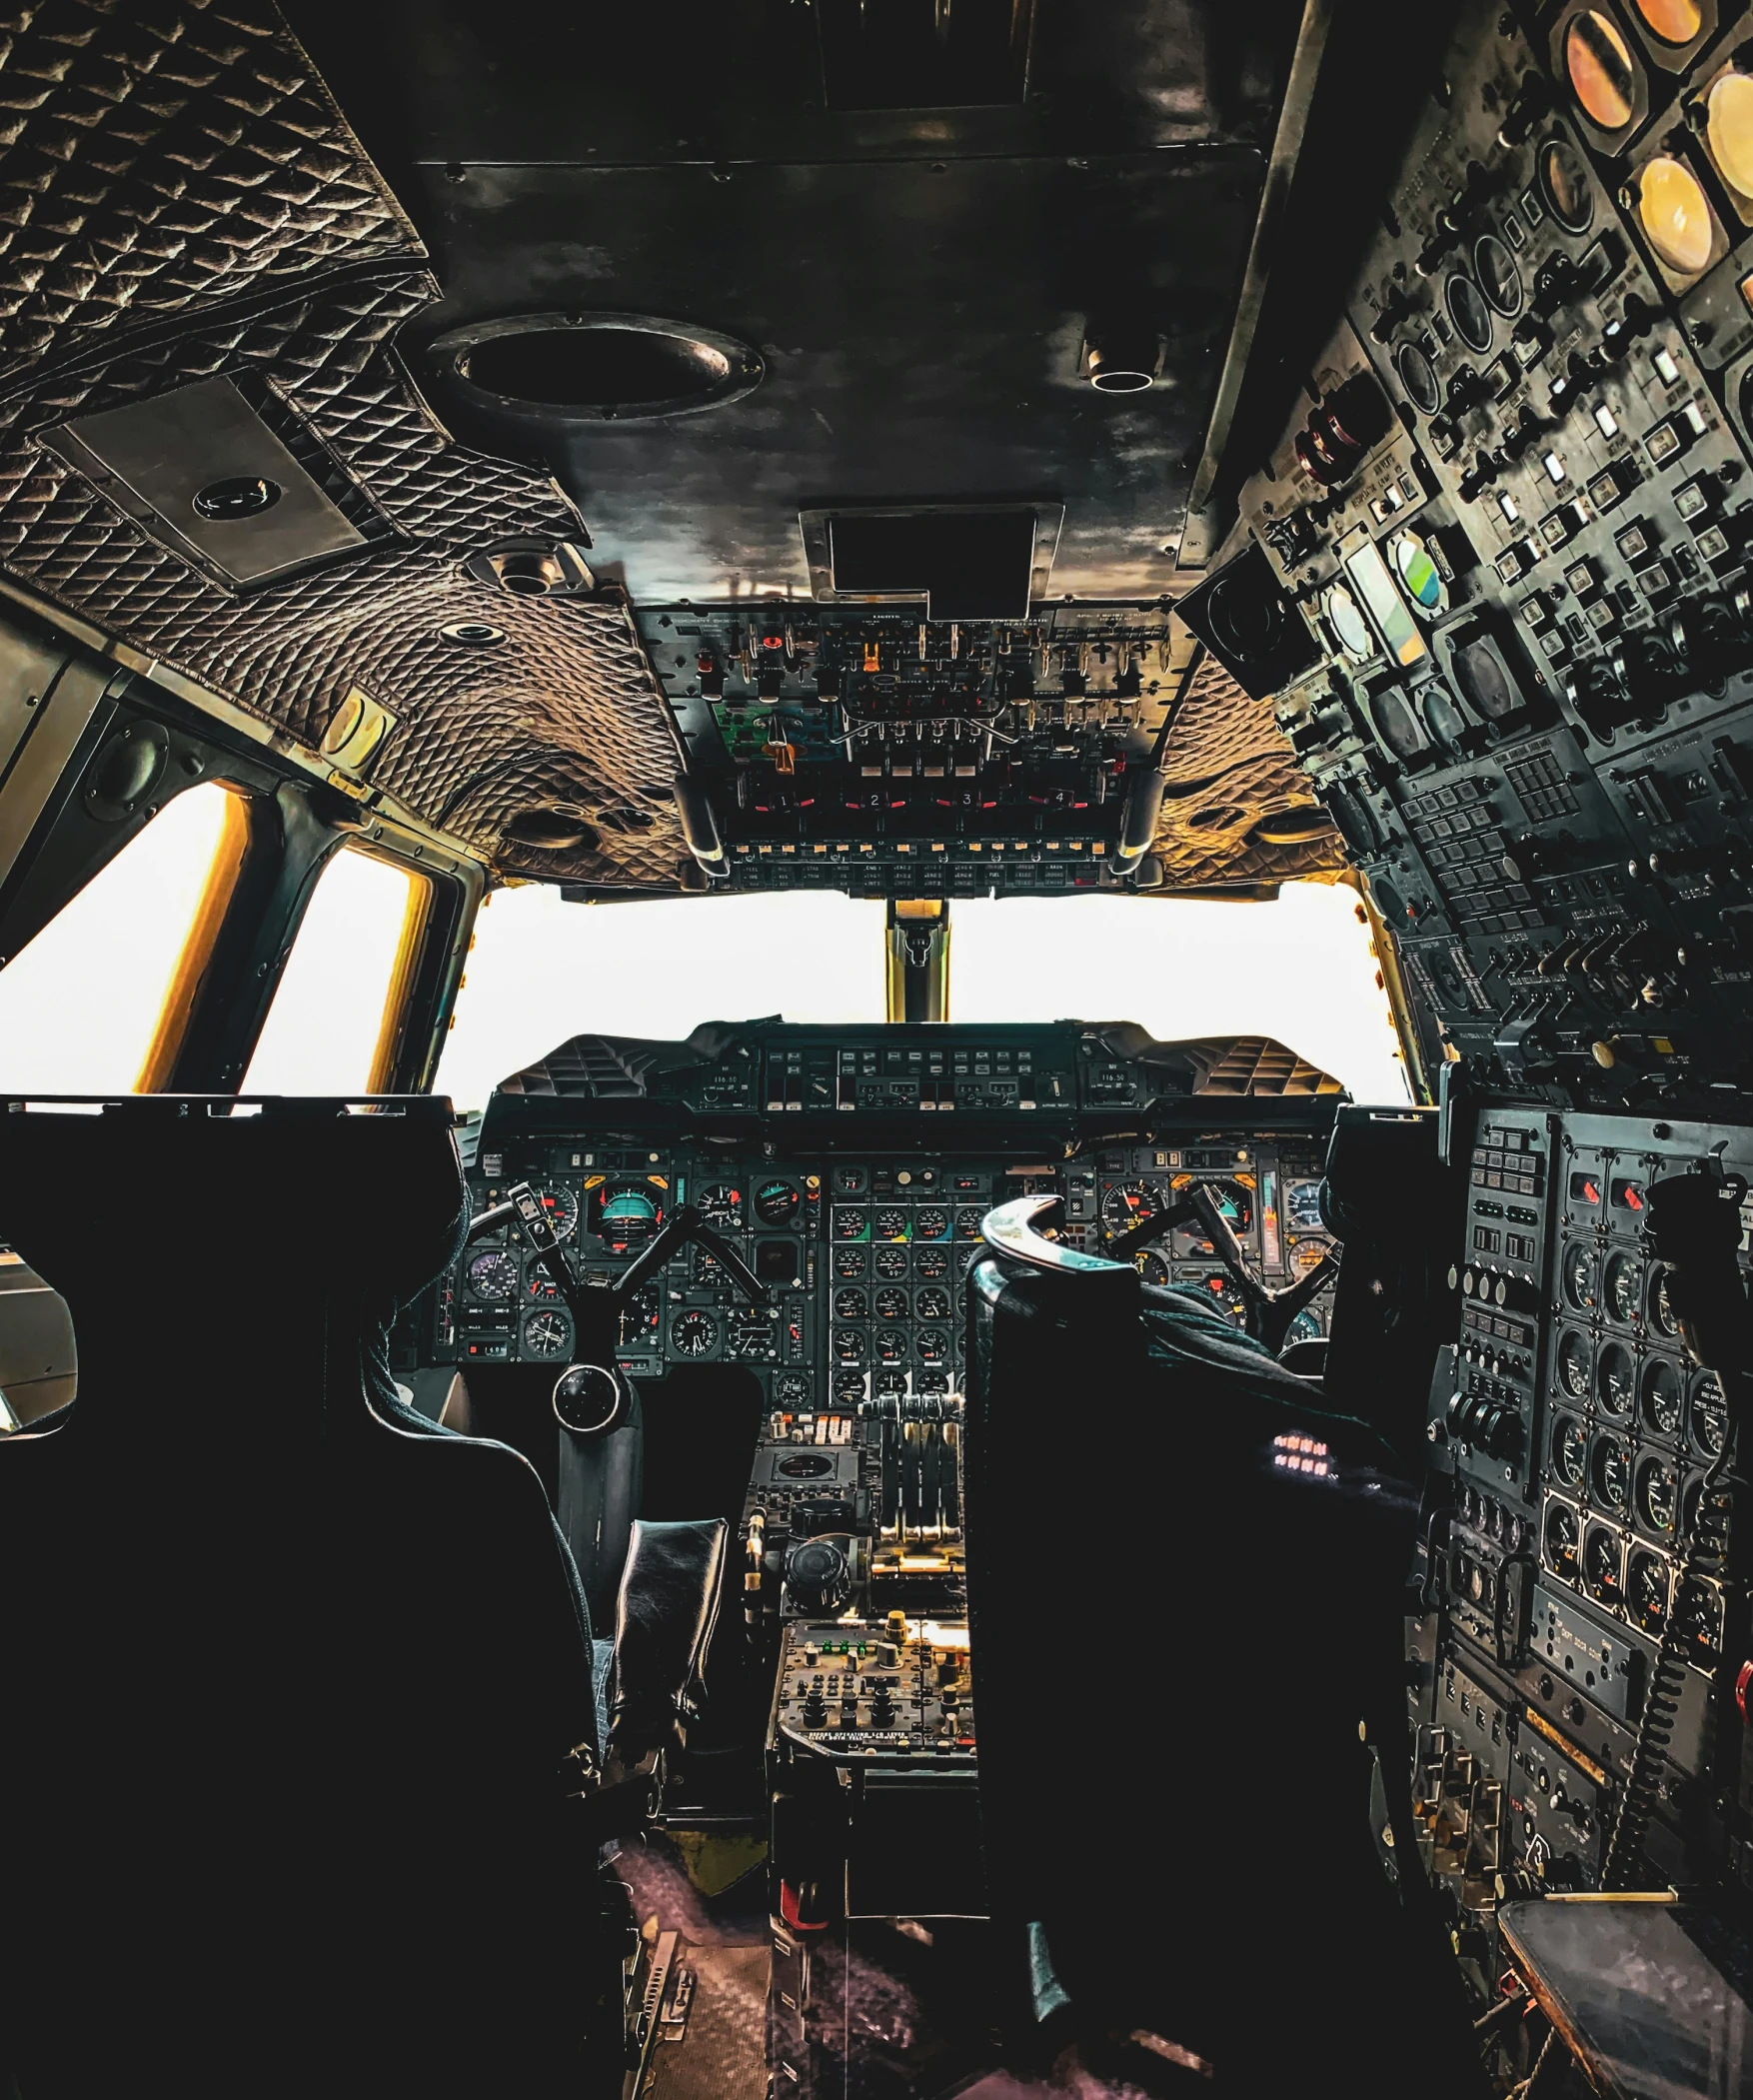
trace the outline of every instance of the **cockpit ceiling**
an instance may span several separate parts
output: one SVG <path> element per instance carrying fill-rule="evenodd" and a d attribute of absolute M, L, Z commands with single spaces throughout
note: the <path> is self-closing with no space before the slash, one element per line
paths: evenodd
<path fill-rule="evenodd" d="M 679 733 L 633 616 L 641 604 L 813 595 L 801 513 L 951 504 L 1054 514 L 1056 542 L 1035 531 L 1049 596 L 1154 604 L 1176 588 L 1171 555 L 1227 341 L 1299 10 L 1171 0 L 925 4 L 929 38 L 897 6 L 894 48 L 854 50 L 856 8 L 778 6 L 653 11 L 607 36 L 577 9 L 382 6 L 359 38 L 335 9 L 295 10 L 340 99 L 394 178 L 405 212 L 267 0 L 138 9 L 50 0 L 0 54 L 11 150 L 0 168 L 0 567 L 11 590 L 320 751 L 371 700 L 387 720 L 374 750 L 338 753 L 353 793 L 386 795 L 508 872 L 609 889 L 674 889 L 688 856 L 672 799 Z M 1307 796 L 1269 711 L 1208 666 L 1183 704 L 1156 848 L 1169 887 L 1256 885 L 1343 865 L 1330 833 L 1262 837 Z M 656 317 L 749 352 L 748 384 L 689 414 L 514 413 L 461 375 L 517 369 L 454 354 L 482 324 L 529 315 Z M 331 528 L 307 559 L 286 511 L 286 558 L 265 580 L 240 579 L 106 443 L 150 449 L 160 399 L 212 381 Z M 507 589 L 505 559 L 561 548 L 555 596 Z M 1103 394 L 1088 379 L 1104 341 L 1121 364 L 1154 361 L 1148 390 Z M 904 77 L 960 103 L 875 107 Z M 215 461 L 222 505 L 251 500 L 233 463 Z M 602 353 L 627 405 L 623 340 Z"/>

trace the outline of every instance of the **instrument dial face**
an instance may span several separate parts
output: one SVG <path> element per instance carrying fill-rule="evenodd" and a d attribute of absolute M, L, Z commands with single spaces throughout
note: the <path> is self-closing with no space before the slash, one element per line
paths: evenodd
<path fill-rule="evenodd" d="M 1653 1357 L 1646 1363 L 1643 1375 L 1642 1411 L 1645 1422 L 1652 1430 L 1664 1436 L 1676 1436 L 1680 1431 L 1686 1411 L 1679 1373 L 1673 1364 L 1663 1358 Z"/>
<path fill-rule="evenodd" d="M 1323 1333 L 1319 1317 L 1311 1308 L 1303 1308 L 1292 1320 L 1285 1334 L 1285 1345 L 1306 1340 L 1319 1340 Z"/>
<path fill-rule="evenodd" d="M 1592 1499 L 1596 1505 L 1621 1514 L 1626 1507 L 1630 1488 L 1631 1456 L 1625 1444 L 1616 1436 L 1597 1437 L 1591 1453 L 1589 1475 Z"/>
<path fill-rule="evenodd" d="M 946 1331 L 939 1328 L 922 1328 L 916 1333 L 915 1342 L 919 1361 L 928 1364 L 940 1364 L 947 1361 L 950 1353 L 950 1340 Z"/>
<path fill-rule="evenodd" d="M 1485 234 L 1475 244 L 1473 261 L 1477 284 L 1487 303 L 1502 317 L 1512 320 L 1519 312 L 1523 302 L 1523 287 L 1513 252 L 1496 234 Z"/>
<path fill-rule="evenodd" d="M 1563 1484 L 1572 1488 L 1580 1486 L 1585 1470 L 1587 1451 L 1586 1435 L 1582 1423 L 1570 1417 L 1560 1417 L 1554 1427 L 1552 1439 L 1552 1459 L 1554 1473 Z"/>
<path fill-rule="evenodd" d="M 875 1391 L 878 1396 L 897 1397 L 906 1393 L 907 1375 L 904 1370 L 884 1369 L 875 1373 Z"/>
<path fill-rule="evenodd" d="M 866 1292 L 862 1289 L 849 1287 L 836 1290 L 833 1303 L 835 1319 L 846 1321 L 861 1321 L 869 1317 L 869 1305 Z"/>
<path fill-rule="evenodd" d="M 1134 1266 L 1146 1283 L 1159 1286 L 1169 1284 L 1172 1272 L 1163 1257 L 1153 1249 L 1145 1248 L 1137 1251 L 1132 1258 Z"/>
<path fill-rule="evenodd" d="M 1633 1256 L 1617 1251 L 1608 1258 L 1603 1275 L 1604 1308 L 1609 1318 L 1620 1324 L 1629 1324 L 1636 1318 L 1641 1307 L 1643 1285 L 1641 1265 Z"/>
<path fill-rule="evenodd" d="M 629 1348 L 650 1344 L 660 1333 L 662 1317 L 660 1287 L 655 1281 L 645 1284 L 623 1303 L 618 1319 L 618 1347 Z"/>
<path fill-rule="evenodd" d="M 808 1407 L 810 1398 L 810 1385 L 808 1377 L 803 1372 L 786 1372 L 777 1378 L 774 1385 L 774 1399 L 777 1406 L 788 1411 L 797 1411 Z"/>
<path fill-rule="evenodd" d="M 533 1302 L 550 1302 L 559 1300 L 561 1295 L 560 1288 L 545 1267 L 532 1262 L 524 1274 L 523 1293 L 526 1300 Z"/>
<path fill-rule="evenodd" d="M 1566 1503 L 1555 1501 L 1548 1506 L 1543 1529 L 1543 1543 L 1546 1565 L 1561 1580 L 1574 1583 L 1578 1572 L 1580 1549 L 1580 1524 L 1576 1511 Z"/>
<path fill-rule="evenodd" d="M 1574 1330 L 1565 1332 L 1558 1351 L 1557 1364 L 1560 1384 L 1571 1397 L 1579 1401 L 1586 1401 L 1592 1388 L 1592 1370 L 1590 1346 L 1586 1337 Z"/>
<path fill-rule="evenodd" d="M 837 1404 L 843 1406 L 856 1406 L 866 1395 L 866 1376 L 862 1370 L 848 1368 L 837 1372 L 833 1384 L 833 1395 Z"/>
<path fill-rule="evenodd" d="M 891 1322 L 907 1319 L 909 1303 L 905 1289 L 890 1286 L 878 1290 L 875 1295 L 874 1304 L 876 1316 L 880 1320 Z"/>
<path fill-rule="evenodd" d="M 1710 1458 L 1720 1456 L 1727 1440 L 1727 1417 L 1726 1402 L 1719 1378 L 1714 1371 L 1704 1370 L 1696 1377 L 1690 1405 L 1691 1432 L 1699 1448 Z"/>
<path fill-rule="evenodd" d="M 1638 1518 L 1652 1531 L 1665 1536 L 1673 1533 L 1678 1507 L 1678 1481 L 1674 1467 L 1659 1457 L 1645 1458 L 1636 1475 L 1635 1505 Z"/>
<path fill-rule="evenodd" d="M 977 1205 L 963 1205 L 956 1209 L 954 1215 L 954 1228 L 957 1238 L 974 1240 L 980 1237 L 981 1224 L 985 1213 L 983 1208 Z"/>
<path fill-rule="evenodd" d="M 848 1196 L 862 1194 L 867 1186 L 867 1171 L 864 1166 L 855 1164 L 843 1164 L 836 1167 L 833 1178 L 833 1187 L 837 1195 Z"/>
<path fill-rule="evenodd" d="M 1245 1328 L 1246 1306 L 1231 1278 L 1225 1273 L 1213 1273 L 1202 1278 L 1202 1286 L 1212 1307 L 1221 1313 L 1232 1325 Z"/>
<path fill-rule="evenodd" d="M 904 1361 L 908 1352 L 907 1336 L 903 1329 L 892 1327 L 878 1327 L 873 1334 L 872 1344 L 876 1361 L 880 1363 L 896 1363 Z"/>
<path fill-rule="evenodd" d="M 1101 1203 L 1101 1218 L 1109 1236 L 1118 1236 L 1151 1216 L 1159 1214 L 1167 1207 L 1168 1199 L 1163 1189 L 1147 1181 L 1137 1180 L 1111 1185 L 1104 1194 Z"/>
<path fill-rule="evenodd" d="M 925 1246 L 916 1248 L 913 1259 L 914 1274 L 921 1280 L 932 1281 L 946 1277 L 950 1273 L 951 1259 L 948 1248 Z"/>
<path fill-rule="evenodd" d="M 878 1241 L 895 1242 L 904 1241 L 908 1235 L 909 1220 L 907 1211 L 898 1208 L 886 1207 L 876 1209 L 872 1218 L 872 1236 Z"/>
<path fill-rule="evenodd" d="M 848 1366 L 863 1364 L 866 1360 L 868 1345 L 864 1332 L 856 1327 L 835 1327 L 831 1333 L 831 1351 L 837 1363 Z"/>
<path fill-rule="evenodd" d="M 708 1223 L 722 1229 L 738 1229 L 743 1223 L 743 1204 L 741 1192 L 735 1185 L 715 1182 L 698 1195 L 696 1206 Z"/>
<path fill-rule="evenodd" d="M 1675 1605 L 1678 1620 L 1689 1634 L 1691 1659 L 1702 1667 L 1714 1662 L 1720 1651 L 1723 1614 L 1723 1601 L 1720 1592 L 1708 1581 L 1695 1576 L 1682 1581 Z"/>
<path fill-rule="evenodd" d="M 775 1178 L 758 1184 L 753 1197 L 753 1206 L 758 1217 L 765 1224 L 776 1226 L 789 1224 L 799 1209 L 801 1198 L 799 1191 L 791 1182 Z"/>
<path fill-rule="evenodd" d="M 570 1351 L 572 1339 L 571 1321 L 561 1310 L 543 1310 L 530 1315 L 525 1321 L 523 1337 L 526 1352 L 542 1359 L 560 1358 Z"/>
<path fill-rule="evenodd" d="M 874 1265 L 876 1276 L 887 1281 L 906 1277 L 908 1262 L 905 1247 L 885 1245 L 875 1249 Z"/>
<path fill-rule="evenodd" d="M 730 1353 L 739 1360 L 775 1361 L 779 1354 L 779 1309 L 774 1306 L 744 1306 L 733 1310 L 728 1316 Z"/>
<path fill-rule="evenodd" d="M 949 1293 L 943 1289 L 934 1287 L 917 1290 L 914 1297 L 915 1317 L 922 1321 L 946 1321 L 951 1315 L 951 1303 Z"/>
<path fill-rule="evenodd" d="M 664 1214 L 658 1191 L 648 1184 L 605 1184 L 597 1213 L 596 1231 L 608 1248 L 614 1253 L 626 1253 L 649 1242 L 657 1233 L 663 1222 Z"/>
<path fill-rule="evenodd" d="M 941 1207 L 930 1206 L 917 1209 L 913 1217 L 913 1239 L 918 1240 L 936 1240 L 946 1238 L 951 1228 L 949 1213 Z"/>
<path fill-rule="evenodd" d="M 1589 1531 L 1585 1544 L 1583 1566 L 1585 1583 L 1589 1592 L 1597 1601 L 1610 1606 L 1618 1604 L 1621 1592 L 1622 1546 L 1617 1534 L 1605 1526 L 1595 1526 Z"/>
<path fill-rule="evenodd" d="M 691 1308 L 679 1314 L 672 1323 L 670 1333 L 672 1345 L 680 1355 L 699 1359 L 709 1354 L 718 1346 L 720 1335 L 719 1323 L 709 1312 L 698 1308 Z"/>
<path fill-rule="evenodd" d="M 916 1373 L 915 1390 L 921 1394 L 941 1395 L 949 1391 L 949 1378 L 947 1372 L 941 1369 L 929 1368 Z"/>
<path fill-rule="evenodd" d="M 1639 1548 L 1630 1555 L 1626 1585 L 1626 1600 L 1633 1618 L 1646 1632 L 1659 1633 L 1666 1619 L 1669 1603 L 1671 1576 L 1668 1564 L 1649 1550 Z"/>
<path fill-rule="evenodd" d="M 839 1241 L 861 1241 L 868 1237 L 869 1229 L 869 1213 L 863 1207 L 841 1205 L 835 1207 L 833 1214 L 833 1237 Z"/>
<path fill-rule="evenodd" d="M 1601 1349 L 1596 1368 L 1596 1392 L 1602 1411 L 1621 1418 L 1630 1412 L 1635 1393 L 1635 1376 L 1631 1356 L 1623 1346 L 1615 1342 L 1608 1342 Z"/>
<path fill-rule="evenodd" d="M 837 1280 L 855 1280 L 865 1276 L 867 1265 L 867 1251 L 863 1245 L 836 1247 L 833 1257 L 834 1274 Z"/>
<path fill-rule="evenodd" d="M 581 1205 L 578 1190 L 565 1184 L 556 1182 L 536 1182 L 534 1190 L 558 1239 L 564 1242 L 574 1234 L 580 1222 Z"/>
<path fill-rule="evenodd" d="M 1212 1180 L 1204 1184 L 1215 1199 L 1218 1210 L 1237 1239 L 1244 1238 L 1252 1224 L 1254 1207 L 1252 1193 L 1238 1182 L 1231 1180 Z M 1211 1244 L 1194 1225 L 1184 1234 L 1193 1252 L 1213 1252 Z"/>
<path fill-rule="evenodd" d="M 1679 1320 L 1670 1300 L 1669 1289 L 1670 1272 L 1665 1265 L 1656 1270 L 1650 1290 L 1650 1316 L 1652 1324 L 1661 1334 L 1670 1338 L 1677 1338 L 1679 1334 Z"/>
<path fill-rule="evenodd" d="M 1574 1242 L 1565 1248 L 1561 1264 L 1564 1292 L 1569 1303 L 1581 1311 L 1593 1310 L 1595 1303 L 1595 1264 L 1593 1252 L 1586 1244 Z"/>
<path fill-rule="evenodd" d="M 467 1273 L 468 1286 L 476 1296 L 492 1302 L 508 1301 L 518 1295 L 520 1279 L 517 1260 L 509 1253 L 499 1249 L 478 1254 L 469 1263 Z"/>

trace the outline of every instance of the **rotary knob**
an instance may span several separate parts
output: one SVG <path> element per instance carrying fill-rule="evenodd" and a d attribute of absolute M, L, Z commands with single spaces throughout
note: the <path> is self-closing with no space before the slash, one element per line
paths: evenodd
<path fill-rule="evenodd" d="M 839 1613 L 851 1597 L 852 1577 L 846 1556 L 839 1546 L 824 1540 L 812 1540 L 797 1548 L 787 1566 L 787 1584 L 793 1608 L 813 1616 Z"/>

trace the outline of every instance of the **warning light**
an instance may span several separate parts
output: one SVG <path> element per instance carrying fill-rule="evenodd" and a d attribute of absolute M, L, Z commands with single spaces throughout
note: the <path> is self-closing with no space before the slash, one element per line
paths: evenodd
<path fill-rule="evenodd" d="M 1630 1181 L 1622 1180 L 1612 1183 L 1611 1199 L 1612 1205 L 1637 1213 L 1645 1208 L 1644 1195 L 1638 1185 Z"/>

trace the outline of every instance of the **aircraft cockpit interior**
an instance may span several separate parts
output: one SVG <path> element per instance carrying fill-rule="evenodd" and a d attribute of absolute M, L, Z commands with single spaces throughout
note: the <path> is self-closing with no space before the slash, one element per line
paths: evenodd
<path fill-rule="evenodd" d="M 1753 2078 L 1753 14 L 1718 0 L 675 0 L 627 9 L 545 0 L 35 0 L 0 23 L 0 2100 L 295 2094 L 366 2100 L 1739 2100 Z"/>

